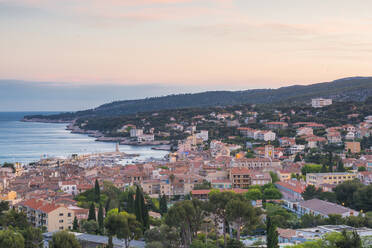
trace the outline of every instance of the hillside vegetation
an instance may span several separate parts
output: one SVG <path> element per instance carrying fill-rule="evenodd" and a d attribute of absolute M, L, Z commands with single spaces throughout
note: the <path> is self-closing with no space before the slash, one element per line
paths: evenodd
<path fill-rule="evenodd" d="M 211 91 L 193 94 L 187 94 L 173 95 L 135 100 L 116 101 L 111 103 L 105 104 L 93 109 L 88 110 L 49 116 L 27 116 L 26 119 L 36 118 L 47 119 L 71 120 L 76 118 L 97 116 L 104 117 L 134 114 L 141 112 L 148 112 L 172 109 L 193 108 L 223 106 L 228 106 L 244 104 L 295 104 L 309 102 L 311 98 L 318 97 L 328 97 L 338 101 L 364 101 L 367 97 L 372 95 L 372 77 L 355 77 L 336 80 L 332 82 L 314 84 L 305 86 L 296 85 L 274 89 L 260 89 L 240 91 Z"/>

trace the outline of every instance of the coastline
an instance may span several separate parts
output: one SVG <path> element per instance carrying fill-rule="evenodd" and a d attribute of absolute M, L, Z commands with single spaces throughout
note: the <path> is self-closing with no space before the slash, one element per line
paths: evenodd
<path fill-rule="evenodd" d="M 141 142 L 133 141 L 125 137 L 108 137 L 96 130 L 85 130 L 78 127 L 74 125 L 74 120 L 70 121 L 64 120 L 52 120 L 48 119 L 36 118 L 28 119 L 24 118 L 20 121 L 25 122 L 30 122 L 47 123 L 66 124 L 66 130 L 68 130 L 72 133 L 82 134 L 87 135 L 90 137 L 94 137 L 96 141 L 100 142 L 119 143 L 120 145 L 141 146 L 163 146 L 161 147 L 152 147 L 153 150 L 158 150 L 169 151 L 171 147 L 164 147 L 170 144 L 170 142 L 166 140 L 151 141 L 145 142 Z"/>

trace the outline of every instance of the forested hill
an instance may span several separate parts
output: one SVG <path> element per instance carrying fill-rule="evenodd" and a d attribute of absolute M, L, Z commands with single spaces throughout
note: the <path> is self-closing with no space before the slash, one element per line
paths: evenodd
<path fill-rule="evenodd" d="M 327 97 L 339 101 L 346 101 L 350 100 L 357 101 L 364 101 L 368 96 L 372 96 L 372 77 L 354 77 L 336 80 L 332 82 L 321 83 L 304 86 L 297 85 L 273 89 L 260 89 L 240 91 L 210 91 L 201 93 L 173 95 L 135 100 L 117 101 L 102 105 L 94 109 L 51 116 L 29 116 L 28 119 L 34 118 L 68 120 L 81 117 L 94 116 L 113 116 L 155 111 L 170 109 L 174 109 L 196 107 L 203 107 L 224 106 L 244 104 L 302 103 L 309 102 L 311 98 L 318 97 Z"/>

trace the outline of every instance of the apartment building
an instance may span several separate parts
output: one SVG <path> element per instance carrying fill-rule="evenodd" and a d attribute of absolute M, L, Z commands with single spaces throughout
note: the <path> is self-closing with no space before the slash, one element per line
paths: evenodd
<path fill-rule="evenodd" d="M 306 174 L 306 181 L 309 185 L 313 185 L 317 187 L 321 187 L 321 185 L 326 184 L 335 185 L 357 178 L 357 175 L 353 173 L 343 172 L 336 172 L 334 173 L 310 173 Z"/>
<path fill-rule="evenodd" d="M 252 184 L 251 177 L 251 170 L 250 170 L 247 168 L 240 168 L 236 167 L 230 169 L 230 178 L 232 185 L 233 188 L 246 188 Z"/>
<path fill-rule="evenodd" d="M 317 108 L 321 108 L 332 104 L 332 99 L 316 98 L 314 99 L 312 99 L 312 107 Z"/>
<path fill-rule="evenodd" d="M 361 151 L 361 149 L 360 142 L 345 142 L 345 151 L 348 152 L 350 151 L 352 153 L 360 153 Z"/>
<path fill-rule="evenodd" d="M 74 217 L 74 212 L 63 205 L 52 203 L 43 200 L 31 199 L 18 203 L 18 210 L 24 212 L 27 216 L 28 221 L 34 226 L 40 228 L 44 227 L 50 232 L 62 230 L 68 230 L 72 229 Z"/>

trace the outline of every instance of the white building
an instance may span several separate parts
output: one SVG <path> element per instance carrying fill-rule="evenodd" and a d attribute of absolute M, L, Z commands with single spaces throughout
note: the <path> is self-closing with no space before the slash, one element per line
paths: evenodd
<path fill-rule="evenodd" d="M 209 136 L 208 135 L 208 131 L 206 130 L 201 130 L 200 132 L 196 134 L 196 138 L 198 139 L 202 139 L 204 141 L 208 141 Z"/>
<path fill-rule="evenodd" d="M 133 128 L 130 130 L 130 137 L 137 137 L 143 135 L 143 129 L 139 129 Z"/>
<path fill-rule="evenodd" d="M 274 132 L 270 131 L 260 131 L 257 135 L 257 139 L 267 141 L 274 141 L 276 138 L 276 134 Z"/>
<path fill-rule="evenodd" d="M 332 104 L 332 99 L 316 98 L 314 99 L 312 99 L 312 107 L 317 108 L 321 108 Z"/>
<path fill-rule="evenodd" d="M 78 194 L 77 185 L 75 182 L 71 181 L 60 181 L 59 184 L 60 189 L 64 192 L 68 194 L 70 194 L 74 195 Z"/>
<path fill-rule="evenodd" d="M 149 142 L 154 141 L 154 134 L 143 134 L 139 136 L 137 136 L 137 141 L 140 142 Z"/>

